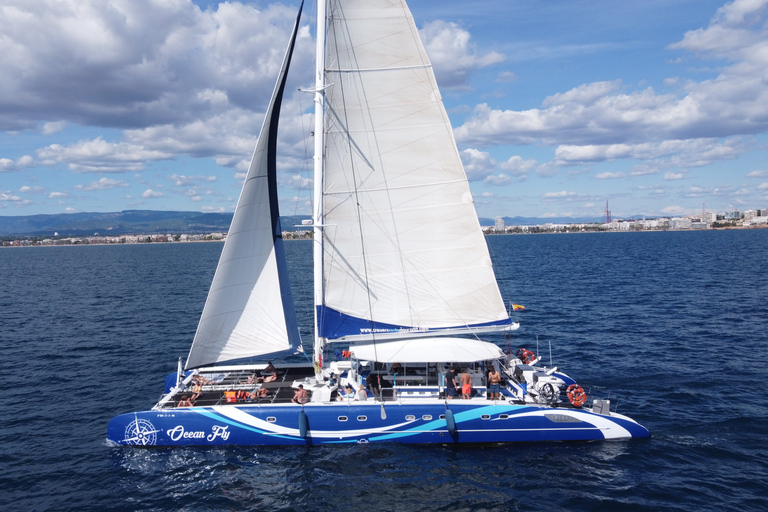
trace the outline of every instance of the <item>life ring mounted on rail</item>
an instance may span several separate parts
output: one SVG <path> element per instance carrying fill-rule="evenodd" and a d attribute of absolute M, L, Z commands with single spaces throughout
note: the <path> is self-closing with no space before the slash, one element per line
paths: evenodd
<path fill-rule="evenodd" d="M 584 391 L 582 387 L 577 384 L 571 384 L 567 389 L 567 395 L 572 405 L 579 408 L 583 406 L 587 399 L 587 395 Z"/>
<path fill-rule="evenodd" d="M 520 348 L 515 355 L 525 364 L 529 364 L 533 362 L 536 358 L 534 353 L 524 348 Z"/>

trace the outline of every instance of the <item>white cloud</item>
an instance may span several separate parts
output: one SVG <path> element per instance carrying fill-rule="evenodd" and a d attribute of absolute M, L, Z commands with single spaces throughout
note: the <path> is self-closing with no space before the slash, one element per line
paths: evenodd
<path fill-rule="evenodd" d="M 309 191 L 313 190 L 313 186 L 314 180 L 310 178 L 305 178 L 300 175 L 292 175 L 287 181 L 287 185 L 294 190 L 298 190 Z"/>
<path fill-rule="evenodd" d="M 469 181 L 478 181 L 483 180 L 492 174 L 496 166 L 496 162 L 489 153 L 472 148 L 468 148 L 460 152 L 462 162 Z"/>
<path fill-rule="evenodd" d="M 595 176 L 596 179 L 611 179 L 624 178 L 625 174 L 621 172 L 604 172 L 596 175 Z"/>
<path fill-rule="evenodd" d="M 104 177 L 87 185 L 76 185 L 74 189 L 87 191 L 106 190 L 122 187 L 128 187 L 129 185 L 125 181 L 112 179 Z"/>
<path fill-rule="evenodd" d="M 155 198 L 164 197 L 164 193 L 157 191 L 153 191 L 152 189 L 148 189 L 142 193 L 142 198 Z"/>
<path fill-rule="evenodd" d="M 684 179 L 684 175 L 685 174 L 672 172 L 670 171 L 671 172 L 667 172 L 664 176 L 664 180 L 666 181 L 679 180 Z"/>
<path fill-rule="evenodd" d="M 37 150 L 37 157 L 43 165 L 54 165 L 60 163 L 67 163 L 70 170 L 80 173 L 97 172 L 125 172 L 142 170 L 149 161 L 168 159 L 172 157 L 172 154 L 159 151 L 149 150 L 143 147 L 122 142 L 118 143 L 107 142 L 100 137 L 92 140 L 82 140 L 75 144 L 64 146 L 56 144 Z"/>
<path fill-rule="evenodd" d="M 676 206 L 668 206 L 661 209 L 662 213 L 666 215 L 675 216 L 684 215 L 688 213 L 687 209 L 683 207 L 675 205 Z"/>
<path fill-rule="evenodd" d="M 24 193 L 39 193 L 44 191 L 44 188 L 40 186 L 29 186 L 25 185 L 19 188 L 19 192 Z"/>
<path fill-rule="evenodd" d="M 34 163 L 32 157 L 26 155 L 14 160 L 6 158 L 0 158 L 0 173 L 4 172 L 8 172 L 17 171 L 30 166 Z"/>
<path fill-rule="evenodd" d="M 56 199 L 65 198 L 69 196 L 69 194 L 65 192 L 51 192 L 47 195 L 49 199 Z"/>
<path fill-rule="evenodd" d="M 444 88 L 463 88 L 468 86 L 470 74 L 476 69 L 490 66 L 505 61 L 504 55 L 493 51 L 479 56 L 470 40 L 470 34 L 454 23 L 437 20 L 426 24 L 419 33 L 434 68 L 437 81 Z"/>
<path fill-rule="evenodd" d="M 9 192 L 0 192 L 0 202 L 6 202 L 19 203 L 24 201 L 24 199 L 19 196 L 14 195 Z"/>
<path fill-rule="evenodd" d="M 759 178 L 768 177 L 768 170 L 756 170 L 747 174 L 747 177 L 752 177 Z"/>
<path fill-rule="evenodd" d="M 690 52 L 702 58 L 726 62 L 715 78 L 686 84 L 679 94 L 658 93 L 651 88 L 624 92 L 626 86 L 617 80 L 584 84 L 565 92 L 550 96 L 542 103 L 542 107 L 521 111 L 496 109 L 484 104 L 476 106 L 473 115 L 454 131 L 459 142 L 480 147 L 539 143 L 547 145 L 588 146 L 616 146 L 702 139 L 717 139 L 755 134 L 768 130 L 768 90 L 765 86 L 765 70 L 768 65 L 768 26 L 765 22 L 766 0 L 737 0 L 720 9 L 707 28 L 687 33 L 681 42 L 669 46 L 671 50 Z M 630 155 L 619 152 L 614 158 L 626 158 Z M 582 157 L 589 157 L 589 147 Z M 609 158 L 598 154 L 592 158 Z M 721 159 L 726 156 L 709 155 Z"/>
<path fill-rule="evenodd" d="M 499 164 L 499 168 L 509 174 L 520 178 L 524 178 L 533 170 L 538 166 L 538 162 L 534 159 L 525 159 L 519 156 L 512 156 L 506 161 Z"/>
<path fill-rule="evenodd" d="M 587 196 L 574 192 L 564 191 L 553 192 L 549 192 L 542 195 L 542 199 L 546 201 L 563 201 L 570 202 L 576 200 L 583 200 L 587 198 Z"/>
<path fill-rule="evenodd" d="M 56 122 L 48 122 L 44 123 L 41 132 L 45 135 L 49 135 L 63 131 L 66 128 L 67 124 L 65 121 L 60 121 Z"/>
<path fill-rule="evenodd" d="M 489 185 L 496 186 L 503 186 L 508 184 L 512 181 L 511 178 L 503 173 L 499 173 L 501 174 L 488 176 L 484 179 L 484 183 Z"/>
<path fill-rule="evenodd" d="M 496 79 L 496 82 L 505 83 L 509 83 L 513 82 L 517 80 L 517 76 L 513 73 L 508 71 L 504 71 L 499 74 Z"/>
<path fill-rule="evenodd" d="M 765 183 L 761 183 L 758 187 L 758 189 L 763 190 L 764 190 L 768 189 L 768 182 L 763 182 Z"/>
<path fill-rule="evenodd" d="M 140 3 L 93 0 L 39 0 L 35 2 L 19 2 L 12 8 L 0 10 L 0 26 L 6 27 L 0 40 L 0 65 L 5 73 L 0 84 L 0 130 L 19 130 L 40 127 L 43 134 L 53 134 L 73 125 L 124 129 L 125 142 L 108 143 L 100 138 L 71 145 L 54 144 L 38 150 L 39 164 L 51 166 L 64 163 L 74 172 L 134 172 L 143 170 L 152 161 L 169 159 L 178 154 L 229 159 L 230 164 L 246 169 L 263 116 L 262 110 L 268 102 L 296 13 L 295 7 L 276 4 L 259 7 L 237 3 L 222 3 L 202 12 L 193 2 L 149 0 Z M 313 51 L 311 44 L 298 44 L 287 90 L 295 92 L 295 84 L 311 83 Z M 299 109 L 296 99 L 284 98 L 283 112 Z M 281 151 L 297 137 L 281 130 Z M 0 172 L 18 169 L 18 164 L 0 160 Z M 309 34 L 305 28 L 298 36 L 307 42 Z"/>

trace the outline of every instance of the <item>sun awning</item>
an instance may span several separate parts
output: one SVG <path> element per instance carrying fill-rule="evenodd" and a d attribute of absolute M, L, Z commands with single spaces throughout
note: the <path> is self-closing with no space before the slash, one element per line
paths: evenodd
<path fill-rule="evenodd" d="M 423 363 L 432 362 L 471 362 L 495 359 L 505 357 L 503 351 L 495 344 L 474 339 L 433 337 L 435 338 L 421 338 L 371 343 L 363 343 L 351 345 L 350 350 L 354 357 L 360 360 L 367 360 L 385 363 L 394 362 L 406 363 L 411 362 Z"/>

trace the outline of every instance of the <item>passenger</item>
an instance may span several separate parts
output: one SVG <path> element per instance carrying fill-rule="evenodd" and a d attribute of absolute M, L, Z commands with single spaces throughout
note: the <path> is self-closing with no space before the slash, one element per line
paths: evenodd
<path fill-rule="evenodd" d="M 343 389 L 339 387 L 338 400 L 342 401 L 346 399 L 352 399 L 355 394 L 354 390 L 350 384 L 347 384 Z"/>
<path fill-rule="evenodd" d="M 357 396 L 356 400 L 365 401 L 367 400 L 368 396 L 364 386 L 361 384 L 357 393 Z"/>
<path fill-rule="evenodd" d="M 192 389 L 193 393 L 191 399 L 192 402 L 194 402 L 199 398 L 202 396 L 202 385 L 199 381 L 194 383 L 194 385 Z"/>
<path fill-rule="evenodd" d="M 298 404 L 305 404 L 308 400 L 308 395 L 302 384 L 300 384 L 291 401 Z"/>
<path fill-rule="evenodd" d="M 248 400 L 256 400 L 260 398 L 265 398 L 268 394 L 268 390 L 265 388 L 260 388 L 253 390 L 248 396 Z"/>
<path fill-rule="evenodd" d="M 493 371 L 489 372 L 488 378 L 489 384 L 489 391 L 491 400 L 498 400 L 500 395 L 500 390 L 501 376 L 498 370 L 494 369 Z"/>
<path fill-rule="evenodd" d="M 371 392 L 375 396 L 380 394 L 381 387 L 380 382 L 380 378 L 379 374 L 370 373 L 366 380 L 366 386 Z"/>
<path fill-rule="evenodd" d="M 461 376 L 462 398 L 465 399 L 470 399 L 472 391 L 472 381 L 471 376 L 467 372 L 467 368 L 463 368 Z"/>
<path fill-rule="evenodd" d="M 261 372 L 263 377 L 263 382 L 272 382 L 277 380 L 277 370 L 274 366 L 271 361 L 270 361 L 265 369 Z"/>
<path fill-rule="evenodd" d="M 456 394 L 456 374 L 454 369 L 450 368 L 448 372 L 446 372 L 445 377 L 445 387 L 446 399 L 453 399 Z"/>
<path fill-rule="evenodd" d="M 182 395 L 182 399 L 178 402 L 177 407 L 192 407 L 194 404 L 188 399 L 187 395 Z"/>
<path fill-rule="evenodd" d="M 255 374 L 252 375 L 247 378 L 246 383 L 248 384 L 252 384 L 259 383 L 263 382 L 263 377 L 258 376 Z"/>

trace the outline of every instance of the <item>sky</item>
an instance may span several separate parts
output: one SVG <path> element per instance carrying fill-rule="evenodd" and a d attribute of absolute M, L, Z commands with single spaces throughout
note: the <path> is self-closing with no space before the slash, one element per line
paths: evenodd
<path fill-rule="evenodd" d="M 411 0 L 409 4 L 435 70 L 480 217 L 603 217 L 607 202 L 614 218 L 677 216 L 701 212 L 768 208 L 768 0 L 645 0 L 636 3 L 607 0 Z M 196 0 L 0 0 L 0 216 L 137 209 L 227 212 L 234 209 L 300 1 L 225 3 Z M 312 97 L 298 88 L 313 86 L 315 5 L 307 0 L 280 122 L 278 166 L 282 215 L 311 213 Z"/>

